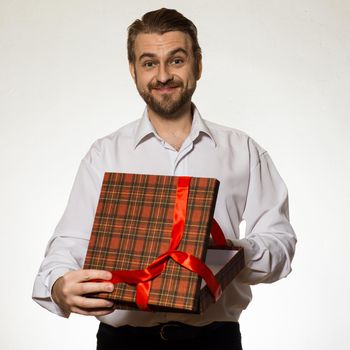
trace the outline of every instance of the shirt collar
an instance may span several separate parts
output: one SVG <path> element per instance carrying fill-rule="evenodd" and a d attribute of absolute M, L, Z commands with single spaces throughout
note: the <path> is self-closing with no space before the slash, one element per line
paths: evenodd
<path fill-rule="evenodd" d="M 160 138 L 153 126 L 148 116 L 147 107 L 146 107 L 136 129 L 134 141 L 134 149 L 140 145 L 140 144 L 148 139 L 153 136 Z M 213 136 L 205 122 L 201 116 L 197 108 L 193 104 L 193 118 L 191 130 L 189 135 L 193 143 L 198 137 L 198 136 L 202 134 L 207 136 L 212 142 L 214 146 L 216 146 L 216 142 Z"/>

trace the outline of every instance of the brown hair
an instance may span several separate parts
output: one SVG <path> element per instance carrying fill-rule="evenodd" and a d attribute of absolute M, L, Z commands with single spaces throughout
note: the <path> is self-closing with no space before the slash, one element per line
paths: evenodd
<path fill-rule="evenodd" d="M 191 39 L 196 73 L 198 73 L 199 63 L 201 56 L 201 49 L 198 42 L 197 35 L 197 29 L 193 22 L 188 19 L 176 10 L 172 9 L 161 8 L 161 9 L 149 12 L 143 15 L 143 17 L 134 21 L 128 28 L 128 37 L 127 41 L 128 59 L 130 63 L 135 63 L 135 57 L 134 48 L 135 40 L 138 34 L 144 33 L 148 34 L 153 33 L 163 34 L 172 31 L 180 31 L 189 35 Z"/>

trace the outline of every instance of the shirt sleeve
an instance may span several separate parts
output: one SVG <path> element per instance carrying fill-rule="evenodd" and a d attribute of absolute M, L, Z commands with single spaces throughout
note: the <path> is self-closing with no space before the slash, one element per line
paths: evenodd
<path fill-rule="evenodd" d="M 255 146 L 256 148 L 251 157 L 251 167 L 249 185 L 243 219 L 246 223 L 246 229 L 245 238 L 235 242 L 235 244 L 244 248 L 246 263 L 246 267 L 239 276 L 240 282 L 249 284 L 270 283 L 285 277 L 291 272 L 291 263 L 294 255 L 296 242 L 296 236 L 289 220 L 288 195 L 286 186 L 275 167 L 268 153 Z"/>
<path fill-rule="evenodd" d="M 64 317 L 70 316 L 59 308 L 51 299 L 51 289 L 56 280 L 67 272 L 79 269 L 83 266 L 91 232 L 100 189 L 102 182 L 102 177 L 85 157 L 82 161 L 78 171 L 71 191 L 66 209 L 53 234 L 46 247 L 45 256 L 35 279 L 32 296 L 33 300 L 43 307 L 54 313 Z"/>

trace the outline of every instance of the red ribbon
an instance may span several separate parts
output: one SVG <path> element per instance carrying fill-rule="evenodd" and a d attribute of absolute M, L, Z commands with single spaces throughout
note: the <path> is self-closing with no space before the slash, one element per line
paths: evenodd
<path fill-rule="evenodd" d="M 108 281 L 114 284 L 121 283 L 136 284 L 136 303 L 139 309 L 144 310 L 148 310 L 148 301 L 151 285 L 151 280 L 161 274 L 165 269 L 169 258 L 171 258 L 180 265 L 194 272 L 203 278 L 216 301 L 220 296 L 222 292 L 220 284 L 216 281 L 215 277 L 209 268 L 199 259 L 193 255 L 185 252 L 176 250 L 181 242 L 186 219 L 186 212 L 189 188 L 191 177 L 179 177 L 178 180 L 175 205 L 170 246 L 167 252 L 159 256 L 146 268 L 142 270 L 118 270 L 112 271 L 112 279 Z M 226 240 L 221 229 L 215 220 L 213 220 L 212 229 L 212 235 L 215 244 L 219 246 L 226 246 Z"/>
<path fill-rule="evenodd" d="M 228 242 L 227 241 L 221 228 L 215 219 L 213 218 L 212 220 L 211 233 L 214 243 L 214 248 L 229 248 Z"/>

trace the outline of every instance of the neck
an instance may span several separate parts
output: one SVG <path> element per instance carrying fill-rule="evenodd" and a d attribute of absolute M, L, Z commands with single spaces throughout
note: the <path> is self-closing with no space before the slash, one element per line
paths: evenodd
<path fill-rule="evenodd" d="M 175 115 L 167 116 L 162 116 L 156 113 L 148 107 L 148 115 L 151 122 L 160 137 L 165 141 L 172 146 L 178 151 L 191 130 L 193 110 L 192 112 L 192 106 L 189 102 L 189 104 Z"/>

